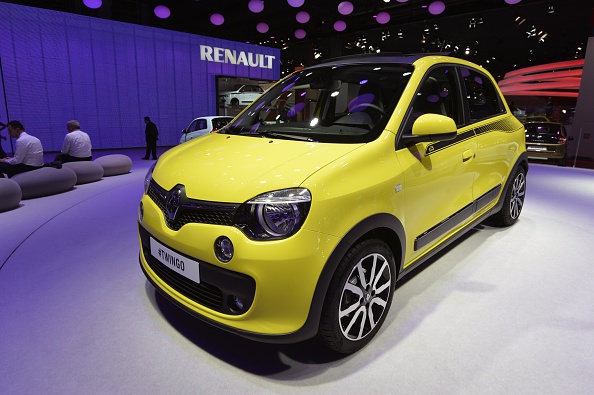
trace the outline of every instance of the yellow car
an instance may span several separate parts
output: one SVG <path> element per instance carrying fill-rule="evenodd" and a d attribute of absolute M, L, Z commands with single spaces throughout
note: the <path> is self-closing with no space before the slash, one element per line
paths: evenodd
<path fill-rule="evenodd" d="M 270 342 L 296 342 L 316 336 L 328 347 L 344 354 L 357 351 L 374 337 L 387 316 L 398 280 L 468 230 L 491 215 L 503 226 L 514 224 L 522 211 L 528 167 L 523 126 L 512 114 L 491 75 L 481 67 L 454 57 L 369 55 L 335 60 L 298 71 L 275 84 L 221 130 L 166 151 L 145 178 L 145 193 L 139 205 L 140 264 L 148 280 L 173 303 L 213 325 L 248 338 Z"/>

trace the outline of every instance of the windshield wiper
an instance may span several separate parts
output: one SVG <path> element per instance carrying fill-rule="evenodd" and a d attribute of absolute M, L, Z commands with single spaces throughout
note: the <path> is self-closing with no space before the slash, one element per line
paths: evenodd
<path fill-rule="evenodd" d="M 294 140 L 303 141 L 315 141 L 311 138 L 306 136 L 287 134 L 280 133 L 267 131 L 263 131 L 259 132 L 264 136 L 269 137 L 276 137 Z"/>

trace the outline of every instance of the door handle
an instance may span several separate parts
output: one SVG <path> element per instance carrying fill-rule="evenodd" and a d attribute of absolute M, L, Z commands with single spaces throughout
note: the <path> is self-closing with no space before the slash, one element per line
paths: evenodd
<path fill-rule="evenodd" d="M 463 152 L 463 162 L 465 162 L 469 160 L 474 158 L 475 156 L 474 151 L 470 149 Z"/>

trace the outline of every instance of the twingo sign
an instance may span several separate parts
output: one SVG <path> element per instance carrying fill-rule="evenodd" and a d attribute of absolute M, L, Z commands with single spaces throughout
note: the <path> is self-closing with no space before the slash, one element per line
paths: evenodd
<path fill-rule="evenodd" d="M 207 46 L 208 45 L 200 45 L 200 59 L 204 61 L 237 65 L 242 65 L 255 68 L 272 69 L 276 56 L 228 49 L 224 48 Z"/>

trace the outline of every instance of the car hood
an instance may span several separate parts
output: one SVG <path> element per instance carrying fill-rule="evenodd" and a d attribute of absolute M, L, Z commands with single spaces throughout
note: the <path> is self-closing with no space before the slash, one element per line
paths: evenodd
<path fill-rule="evenodd" d="M 246 201 L 264 192 L 299 186 L 313 173 L 344 155 L 362 146 L 364 144 L 331 144 L 229 135 L 213 133 L 171 149 L 161 156 L 153 172 L 153 179 L 162 187 L 168 190 L 179 184 L 184 185 L 187 197 L 200 200 L 237 203 Z"/>

